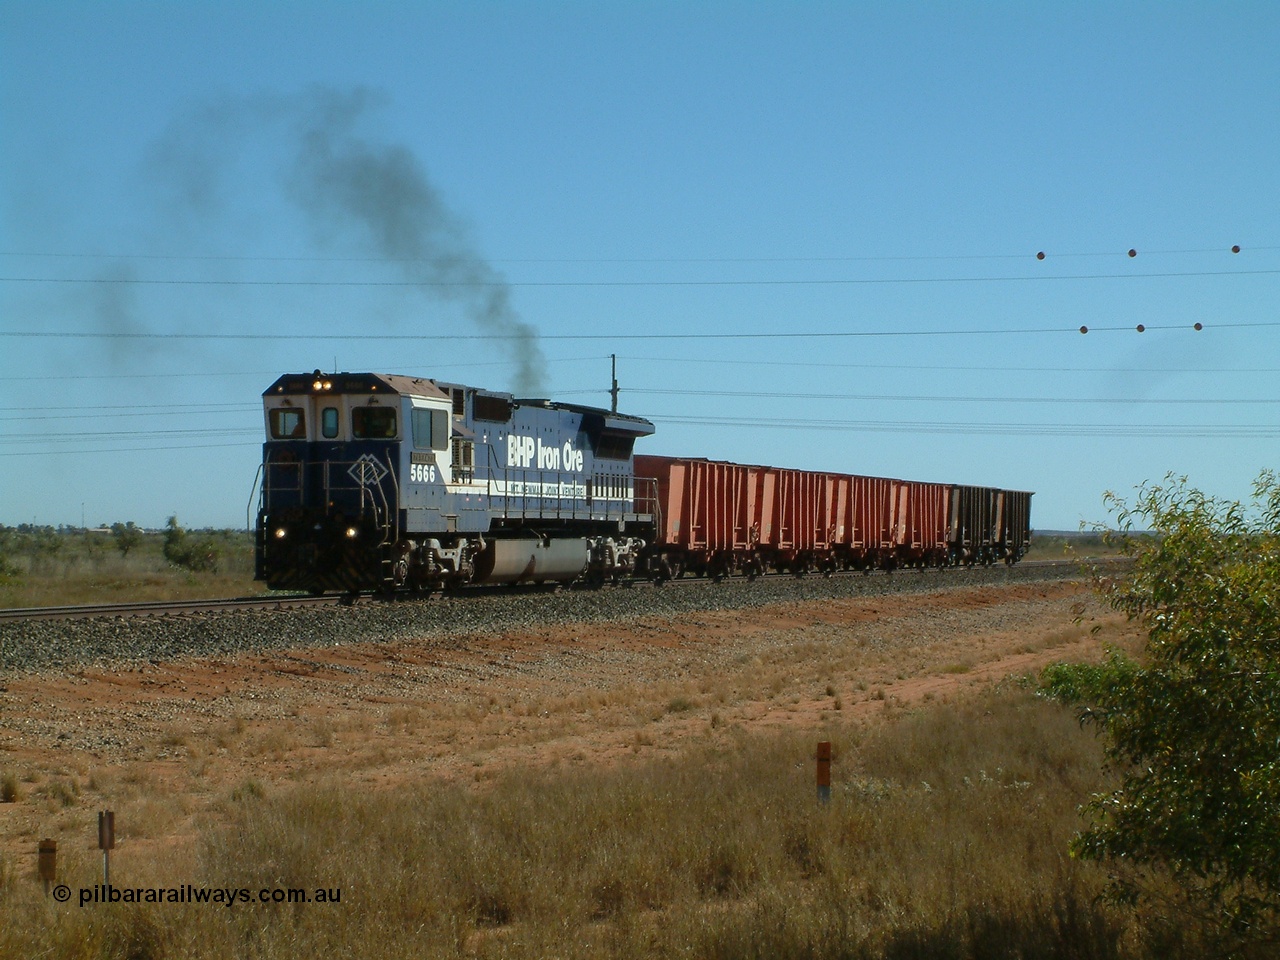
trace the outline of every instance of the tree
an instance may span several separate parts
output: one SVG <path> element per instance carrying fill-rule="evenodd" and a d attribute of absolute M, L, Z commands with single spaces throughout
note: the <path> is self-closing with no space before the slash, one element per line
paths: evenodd
<path fill-rule="evenodd" d="M 1280 937 L 1280 479 L 1266 471 L 1255 483 L 1253 508 L 1212 498 L 1188 486 L 1186 478 L 1166 477 L 1164 485 L 1143 485 L 1132 508 L 1108 494 L 1134 565 L 1130 575 L 1103 584 L 1109 602 L 1145 628 L 1149 638 L 1137 663 L 1114 654 L 1101 674 L 1078 674 L 1079 691 L 1106 738 L 1108 758 L 1121 777 L 1117 790 L 1091 798 L 1092 825 L 1074 841 L 1073 853 L 1121 866 L 1116 891 L 1134 900 L 1142 894 L 1141 870 L 1166 871 L 1179 884 L 1186 903 L 1241 949 Z M 1139 538 L 1126 535 L 1145 526 L 1156 536 Z"/>
<path fill-rule="evenodd" d="M 130 521 L 126 523 L 119 522 L 113 523 L 110 529 L 114 541 L 123 558 L 127 558 L 129 551 L 140 544 L 143 538 L 143 531 Z"/>
<path fill-rule="evenodd" d="M 220 549 L 216 541 L 209 536 L 189 537 L 187 533 L 179 524 L 176 516 L 170 516 L 167 520 L 163 553 L 167 560 L 174 565 L 188 569 L 194 572 L 217 572 L 219 563 Z"/>
<path fill-rule="evenodd" d="M 10 560 L 16 553 L 16 547 L 20 537 L 16 529 L 0 525 L 0 581 L 13 577 L 18 576 L 18 569 Z"/>

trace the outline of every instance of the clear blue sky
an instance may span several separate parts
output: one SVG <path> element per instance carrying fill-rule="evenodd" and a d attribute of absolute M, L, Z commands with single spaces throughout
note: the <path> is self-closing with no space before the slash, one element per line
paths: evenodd
<path fill-rule="evenodd" d="M 1034 525 L 1062 529 L 1106 517 L 1101 497 L 1177 471 L 1214 494 L 1244 498 L 1260 469 L 1280 467 L 1280 4 L 1258 3 L 664 3 L 0 2 L 0 523 L 162 522 L 174 512 L 185 526 L 241 526 L 261 449 L 260 393 L 280 373 L 321 367 L 422 375 L 606 406 L 610 354 L 618 354 L 623 409 L 655 420 L 654 452 L 1036 490 Z"/>

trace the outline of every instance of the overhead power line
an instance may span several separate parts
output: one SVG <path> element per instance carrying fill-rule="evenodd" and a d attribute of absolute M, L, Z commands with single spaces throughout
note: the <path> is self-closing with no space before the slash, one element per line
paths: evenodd
<path fill-rule="evenodd" d="M 665 424 L 762 429 L 809 430 L 844 432 L 989 435 L 1000 436 L 1055 436 L 1234 439 L 1267 439 L 1280 437 L 1280 425 L 1247 426 L 1218 424 L 1198 425 L 1101 425 L 1094 423 L 1049 423 L 1045 424 L 923 421 L 880 421 L 856 419 L 715 417 L 670 416 L 648 413 L 640 415 Z"/>
<path fill-rule="evenodd" d="M 194 377 L 223 379 L 233 377 L 278 377 L 282 371 L 278 369 L 263 371 L 228 371 L 192 370 L 165 373 L 71 374 L 60 372 L 55 376 L 58 381 L 79 380 L 187 379 Z M 510 361 L 462 362 L 449 362 L 440 365 L 449 369 L 466 369 L 510 366 Z M 563 358 L 545 358 L 547 364 L 574 363 L 610 360 L 607 354 L 585 357 Z M 51 375 L 25 376 L 0 376 L 0 382 L 38 381 L 45 382 L 55 378 Z M 405 362 L 401 359 L 389 364 L 361 365 L 360 370 L 402 368 Z M 8 335 L 0 332 L 0 336 Z M 286 339 L 302 339 L 292 337 Z"/>
<path fill-rule="evenodd" d="M 1132 333 L 1137 327 L 1130 325 L 1108 326 L 939 329 L 739 332 L 717 333 L 644 333 L 622 332 L 583 334 L 538 334 L 535 338 L 541 341 L 696 341 L 846 339 L 901 337 L 1037 335 L 1124 332 Z M 373 342 L 433 342 L 431 337 L 423 334 L 370 334 L 281 333 L 277 334 L 74 331 L 46 331 L 0 331 L 0 338 L 204 341 Z M 1216 322 L 1211 323 L 1141 324 L 1142 331 L 1259 328 L 1280 327 L 1280 321 Z M 526 334 L 451 334 L 447 337 L 450 342 L 471 341 L 487 342 L 525 340 Z"/>
<path fill-rule="evenodd" d="M 232 448 L 245 450 L 256 448 L 260 444 L 245 440 L 231 443 L 214 443 L 202 442 L 194 444 L 188 444 L 167 442 L 162 445 L 151 445 L 122 447 L 114 445 L 104 448 L 100 447 L 50 450 L 23 450 L 6 452 L 1 456 L 5 458 L 20 457 L 48 457 L 52 455 L 71 456 L 151 452 L 162 453 L 197 450 L 201 451 Z"/>
<path fill-rule="evenodd" d="M 15 276 L 0 276 L 0 282 L 13 283 L 83 285 L 346 288 L 501 289 L 518 288 L 764 287 L 787 286 L 834 286 L 1051 282 L 1105 280 L 1172 279 L 1236 276 L 1259 276 L 1280 274 L 1280 269 L 1200 271 L 1173 271 L 1169 272 L 958 277 L 916 277 L 749 279 L 669 280 L 516 281 L 472 282 L 393 280 L 266 280 L 175 278 L 83 277 L 70 278 Z"/>
<path fill-rule="evenodd" d="M 770 393 L 771 399 L 895 402 L 966 403 L 1067 404 L 1100 404 L 1221 405 L 1280 404 L 1280 398 L 1255 399 L 1144 398 L 1048 397 L 1009 396 L 1005 397 L 822 393 L 808 393 L 781 391 L 775 388 Z M 759 399 L 760 391 L 737 391 L 699 390 L 633 387 L 623 391 L 628 394 Z"/>
<path fill-rule="evenodd" d="M 0 434 L 0 443 L 37 444 L 65 443 L 71 441 L 101 441 L 125 438 L 150 437 L 194 438 L 204 436 L 234 437 L 239 436 L 259 436 L 258 431 L 252 431 L 241 428 L 185 428 L 170 430 L 135 430 L 103 432 L 104 431 L 53 433 L 44 432 L 36 434 Z"/>
<path fill-rule="evenodd" d="M 163 417 L 202 418 L 209 415 L 224 416 L 232 414 L 239 415 L 262 414 L 261 405 L 232 404 L 213 406 L 206 408 L 180 409 L 163 404 L 156 406 L 136 406 L 128 411 L 101 412 L 102 407 L 91 411 L 78 411 L 70 418 L 67 413 L 22 413 L 18 415 L 0 415 L 0 422 L 32 422 L 55 421 L 65 422 L 69 419 L 79 422 L 89 420 L 139 418 L 153 419 Z M 5 408 L 9 411 L 26 409 L 33 410 L 49 410 L 48 406 L 42 408 Z"/>
<path fill-rule="evenodd" d="M 847 363 L 799 361 L 772 358 L 751 360 L 704 357 L 655 357 L 618 354 L 619 361 L 671 364 L 677 363 L 707 365 L 813 368 L 828 369 L 911 370 L 965 372 L 1034 373 L 1099 373 L 1108 371 L 1095 365 L 1087 367 L 1034 367 L 1007 365 L 980 366 L 974 365 L 934 365 L 914 363 L 891 363 L 881 362 Z M 1143 374 L 1280 373 L 1280 367 L 1200 367 L 1165 368 L 1135 367 L 1124 369 L 1125 375 Z"/>
<path fill-rule="evenodd" d="M 1116 372 L 1096 365 L 1084 367 L 1051 367 L 1000 365 L 944 365 L 876 362 L 848 363 L 801 361 L 773 358 L 752 360 L 709 357 L 660 357 L 617 354 L 618 361 L 719 366 L 742 366 L 845 370 L 907 370 L 924 371 L 1024 373 L 1084 373 L 1093 374 Z M 55 378 L 60 381 L 100 381 L 208 378 L 217 379 L 280 376 L 281 369 L 254 371 L 220 371 L 204 369 L 162 373 L 77 374 L 59 372 Z M 1127 376 L 1153 374 L 1280 374 L 1280 367 L 1125 367 L 1122 372 Z M 509 360 L 485 362 L 441 364 L 450 369 L 468 369 L 510 366 Z M 48 382 L 53 375 L 0 376 L 0 382 Z M 576 363 L 610 360 L 608 355 L 569 358 L 548 358 L 547 363 Z M 361 370 L 401 369 L 406 365 L 402 359 L 392 363 L 362 364 Z"/>
<path fill-rule="evenodd" d="M 1111 249 L 1090 251 L 1030 251 L 991 253 L 814 256 L 700 257 L 631 257 L 491 258 L 490 262 L 496 264 L 702 264 L 936 262 L 960 261 L 1103 258 L 1129 256 L 1128 250 Z M 329 263 L 426 263 L 424 258 L 303 256 L 295 255 L 218 255 L 92 252 L 10 251 L 0 251 L 0 256 L 23 258 L 196 262 Z M 1142 255 L 1198 255 L 1242 252 L 1242 246 L 1237 245 L 1171 249 L 1143 249 Z M 1249 251 L 1268 251 L 1280 249 L 1276 246 L 1249 245 Z"/>
<path fill-rule="evenodd" d="M 674 416 L 640 413 L 660 424 L 726 428 L 775 429 L 852 433 L 878 433 L 1026 437 L 1111 437 L 1115 438 L 1252 440 L 1280 438 L 1280 424 L 1258 426 L 1225 424 L 1154 424 L 1036 423 L 794 418 L 720 417 Z M 5 450 L 2 457 L 161 452 L 218 448 L 256 449 L 262 440 L 258 431 L 233 430 L 213 431 L 127 431 L 115 433 L 59 435 L 57 446 L 50 450 L 48 437 L 17 438 L 20 445 L 29 449 Z M 208 441 L 217 438 L 243 437 L 239 441 L 214 443 Z M 154 436 L 158 443 L 147 444 L 139 438 Z M 0 437 L 0 444 L 9 445 L 15 439 Z M 125 441 L 130 446 L 120 446 L 117 441 Z"/>

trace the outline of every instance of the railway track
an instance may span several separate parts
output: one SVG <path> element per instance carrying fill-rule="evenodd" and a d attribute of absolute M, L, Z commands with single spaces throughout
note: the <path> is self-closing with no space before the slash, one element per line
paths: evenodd
<path fill-rule="evenodd" d="M 5 676 L 26 671 L 81 669 L 90 665 L 168 661 L 184 657 L 213 658 L 291 649 L 406 640 L 428 644 L 484 643 L 483 637 L 550 629 L 573 637 L 584 625 L 621 622 L 647 617 L 665 618 L 685 612 L 730 611 L 784 604 L 838 601 L 850 598 L 892 596 L 944 590 L 1010 586 L 1080 579 L 1080 563 L 1056 561 L 1003 567 L 895 572 L 891 575 L 765 576 L 752 582 L 736 577 L 717 584 L 689 577 L 659 586 L 640 582 L 629 588 L 555 590 L 530 586 L 463 590 L 444 597 L 383 603 L 368 597 L 344 607 L 342 597 L 264 597 L 176 604 L 157 603 L 6 612 L 0 623 L 0 689 Z"/>
<path fill-rule="evenodd" d="M 224 612 L 257 610 L 266 611 L 352 604 L 356 598 L 347 595 L 332 594 L 321 596 L 273 596 L 181 601 L 158 601 L 0 609 L 0 622 L 102 618 L 163 617 Z M 521 585 L 468 588 L 463 595 L 507 595 L 513 593 L 546 592 L 557 588 L 551 585 L 536 587 Z M 709 582 L 703 577 L 685 577 L 656 586 L 647 581 L 635 581 L 623 586 L 628 589 L 637 586 L 658 589 L 678 589 L 682 586 Z M 1080 567 L 1081 560 L 1023 560 L 1018 568 L 1042 568 L 1048 570 Z M 920 571 L 905 569 L 888 574 L 882 571 L 872 572 L 874 576 L 912 577 Z M 964 568 L 973 571 L 989 570 L 996 579 L 1006 568 L 1002 564 L 987 568 Z M 861 572 L 849 571 L 832 575 L 858 577 L 866 576 Z M 421 600 L 420 596 L 405 594 L 390 599 Z M 364 594 L 360 599 L 367 603 L 373 596 Z M 930 570 L 945 576 L 948 570 Z M 591 590 L 587 586 L 566 589 Z M 773 575 L 768 579 L 779 579 L 784 575 Z"/>
<path fill-rule="evenodd" d="M 332 605 L 342 602 L 345 598 L 337 595 L 320 596 L 231 598 L 187 601 L 157 601 L 0 609 L 0 622 L 30 620 L 68 620 L 98 617 L 112 617 L 165 616 L 248 610 L 263 610 Z"/>

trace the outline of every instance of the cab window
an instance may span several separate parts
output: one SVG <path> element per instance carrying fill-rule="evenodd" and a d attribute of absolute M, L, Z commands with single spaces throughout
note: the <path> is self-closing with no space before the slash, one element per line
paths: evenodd
<path fill-rule="evenodd" d="M 357 407 L 352 412 L 352 434 L 357 439 L 394 439 L 397 433 L 395 408 L 386 407 Z"/>
<path fill-rule="evenodd" d="M 422 408 L 413 408 L 412 413 L 412 426 L 414 446 L 418 449 L 444 450 L 448 448 L 450 434 L 447 411 Z"/>
<path fill-rule="evenodd" d="M 306 439 L 305 415 L 303 410 L 291 408 L 274 408 L 269 411 L 269 428 L 272 439 Z"/>
<path fill-rule="evenodd" d="M 337 408 L 331 407 L 322 408 L 321 415 L 321 434 L 326 439 L 333 439 L 337 438 L 339 430 L 339 412 Z"/>

